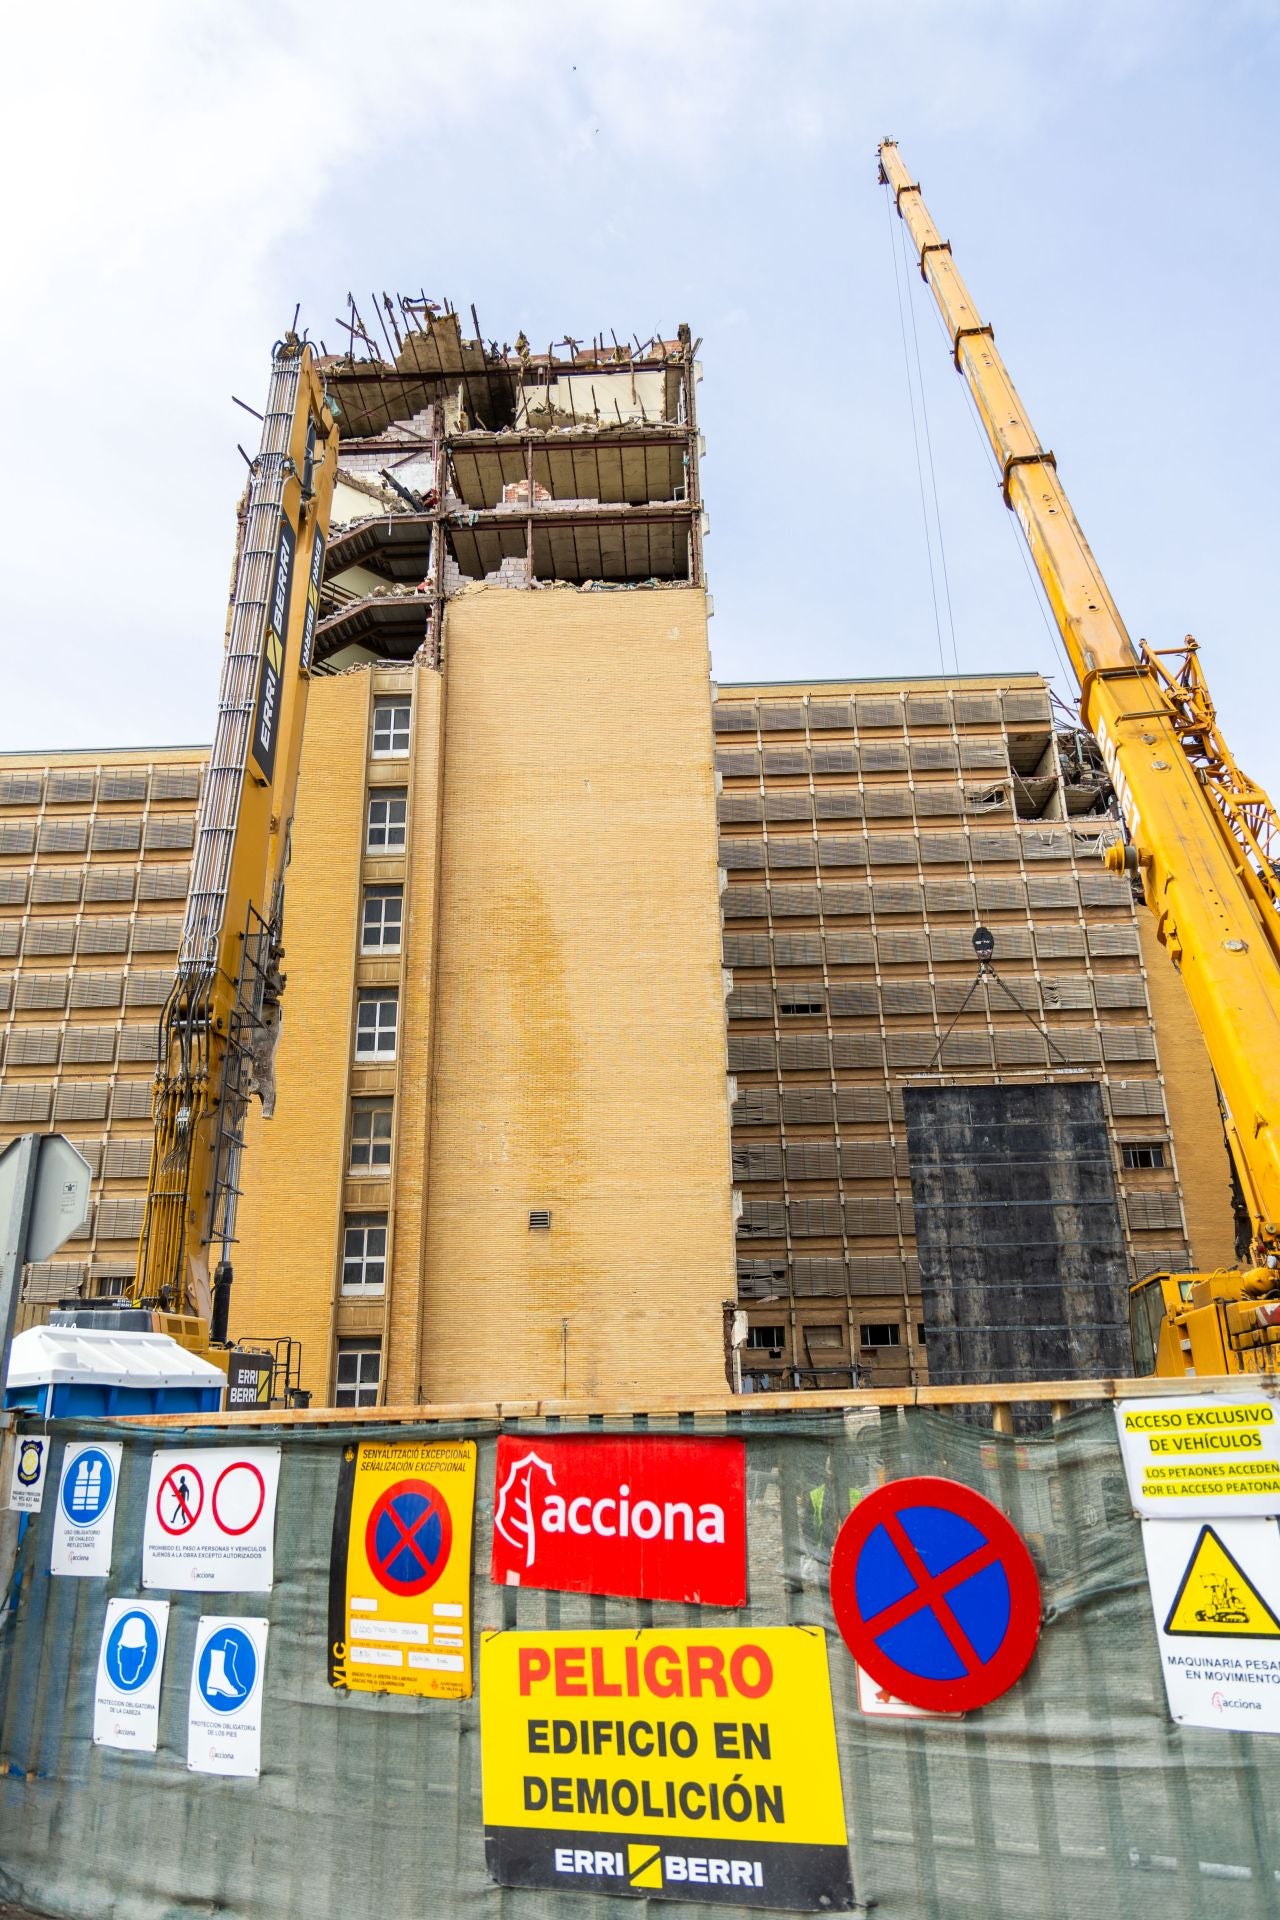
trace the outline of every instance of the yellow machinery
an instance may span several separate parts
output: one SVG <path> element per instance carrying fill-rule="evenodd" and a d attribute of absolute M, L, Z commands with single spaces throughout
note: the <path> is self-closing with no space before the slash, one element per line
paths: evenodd
<path fill-rule="evenodd" d="M 1171 1376 L 1280 1370 L 1280 824 L 1266 794 L 1243 775 L 1221 736 L 1193 638 L 1170 652 L 1133 645 L 1058 478 L 1054 454 L 1041 446 L 995 344 L 893 141 L 880 146 L 880 180 L 890 188 L 948 332 L 955 365 L 967 382 L 1001 471 L 1004 500 L 1017 516 L 1080 687 L 1080 717 L 1100 742 L 1126 829 L 1104 855 L 1109 868 L 1138 874 L 1161 941 L 1182 975 L 1217 1077 L 1231 1151 L 1252 1224 L 1251 1264 L 1243 1270 L 1151 1277 L 1131 1289 L 1130 1315 L 1137 1371 Z"/>
<path fill-rule="evenodd" d="M 283 895 L 325 549 L 337 464 L 338 430 L 311 347 L 291 332 L 274 350 L 270 389 L 240 525 L 215 735 L 197 821 L 191 884 L 176 976 L 160 1021 L 154 1105 L 155 1134 L 137 1272 L 123 1324 L 151 1324 L 196 1351 L 225 1348 L 240 1159 L 249 1097 L 272 1104 L 272 1060 L 278 1028 Z M 220 1253 L 210 1278 L 210 1247 Z M 104 1314 L 78 1316 L 102 1324 Z"/>

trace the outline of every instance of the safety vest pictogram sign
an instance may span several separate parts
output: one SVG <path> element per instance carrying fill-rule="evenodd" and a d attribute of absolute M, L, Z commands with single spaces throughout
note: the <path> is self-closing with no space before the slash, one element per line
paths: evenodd
<path fill-rule="evenodd" d="M 279 1447 L 237 1448 L 161 1449 L 153 1456 L 143 1546 L 143 1587 L 180 1591 L 269 1592 L 273 1581 L 273 1542 L 280 1455 Z"/>
<path fill-rule="evenodd" d="M 1006 1517 L 988 1499 L 962 1484 L 940 1478 L 920 1477 L 892 1482 L 864 1496 L 843 1523 L 831 1557 L 831 1595 L 837 1626 L 859 1666 L 896 1699 L 921 1708 L 964 1712 L 989 1704 L 1016 1683 L 1032 1659 L 1041 1626 L 1039 1584 L 1028 1548 Z"/>
<path fill-rule="evenodd" d="M 88 1577 L 105 1576 L 110 1573 L 116 1500 L 123 1448 L 119 1441 L 66 1446 L 54 1519 L 50 1573 Z"/>
<path fill-rule="evenodd" d="M 1142 1537 L 1154 1618 L 1170 1711 L 1177 1723 L 1208 1728 L 1280 1733 L 1280 1530 L 1271 1518 L 1216 1519 L 1212 1521 L 1143 1520 Z"/>

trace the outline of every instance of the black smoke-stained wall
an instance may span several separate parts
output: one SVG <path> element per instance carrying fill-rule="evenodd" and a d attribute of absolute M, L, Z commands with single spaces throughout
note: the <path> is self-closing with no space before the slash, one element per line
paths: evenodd
<path fill-rule="evenodd" d="M 939 1384 L 1124 1375 L 1130 1370 L 1127 1310 L 1128 1274 L 1114 1171 L 1100 1088 L 1095 1081 L 1060 1084 L 906 1088 L 904 1099 L 930 1381 Z"/>

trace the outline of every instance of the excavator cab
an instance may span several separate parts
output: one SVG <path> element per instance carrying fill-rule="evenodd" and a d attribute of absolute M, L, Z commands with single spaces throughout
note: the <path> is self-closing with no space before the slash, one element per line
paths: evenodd
<path fill-rule="evenodd" d="M 1239 1373 L 1280 1373 L 1280 1297 L 1273 1293 L 1240 1297 L 1240 1274 L 1229 1269 L 1202 1275 L 1153 1274 L 1130 1288 L 1130 1324 L 1135 1376 L 1214 1377 Z"/>
<path fill-rule="evenodd" d="M 1134 1376 L 1143 1377 L 1155 1374 L 1181 1376 L 1188 1370 L 1180 1333 L 1174 1317 L 1190 1304 L 1191 1281 L 1166 1274 L 1153 1274 L 1130 1286 L 1129 1313 Z"/>

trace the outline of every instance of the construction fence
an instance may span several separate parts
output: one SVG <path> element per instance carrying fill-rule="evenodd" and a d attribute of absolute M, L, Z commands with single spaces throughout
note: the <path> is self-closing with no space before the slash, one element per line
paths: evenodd
<path fill-rule="evenodd" d="M 0 1895 L 69 1920 L 167 1920 L 204 1913 L 258 1920 L 465 1915 L 535 1920 L 553 1912 L 606 1920 L 718 1910 L 741 1915 L 775 1899 L 707 1882 L 687 1842 L 674 1870 L 597 1835 L 597 1853 L 567 1846 L 561 1863 L 587 1862 L 577 1884 L 497 1886 L 489 1868 L 482 1797 L 482 1714 L 486 1764 L 502 1759 L 495 1678 L 504 1635 L 567 1633 L 607 1649 L 608 1672 L 624 1673 L 622 1643 L 727 1631 L 805 1628 L 804 1659 L 829 1665 L 836 1749 L 829 1786 L 843 1806 L 854 1907 L 898 1920 L 1270 1920 L 1280 1908 L 1280 1738 L 1175 1726 L 1166 1699 L 1138 1522 L 1128 1500 L 1112 1404 L 1056 1405 L 1054 1420 L 1022 1436 L 992 1430 L 986 1409 L 912 1404 L 766 1408 L 658 1417 L 343 1419 L 172 1427 L 123 1421 L 51 1426 L 44 1503 L 26 1522 L 0 1636 Z M 959 1717 L 887 1717 L 868 1699 L 833 1619 L 828 1573 L 834 1524 L 868 1491 L 910 1475 L 940 1476 L 979 1491 L 1005 1512 L 1031 1549 L 1039 1577 L 1044 1624 L 1030 1669 L 996 1702 Z M 491 1578 L 497 1451 L 503 1433 L 530 1445 L 574 1434 L 734 1436 L 745 1441 L 747 1588 L 743 1607 L 550 1591 Z M 345 1613 L 333 1528 L 382 1525 L 381 1506 L 365 1515 L 351 1481 L 357 1445 L 476 1442 L 474 1555 L 469 1576 L 471 1697 L 429 1698 L 335 1686 L 334 1620 Z M 143 1534 L 168 1462 L 246 1446 L 280 1448 L 272 1586 L 244 1594 L 171 1591 L 154 1753 L 95 1744 L 95 1688 L 109 1600 L 143 1599 Z M 188 1712 L 211 1614 L 241 1616 L 265 1657 L 257 1776 L 192 1771 Z M 121 1444 L 110 1576 L 53 1575 L 63 1450 Z M 821 1687 L 787 1706 L 818 1752 L 825 1737 Z M 168 1480 L 177 1526 L 199 1497 L 177 1472 Z M 851 1905 L 816 1889 L 810 1911 Z"/>

